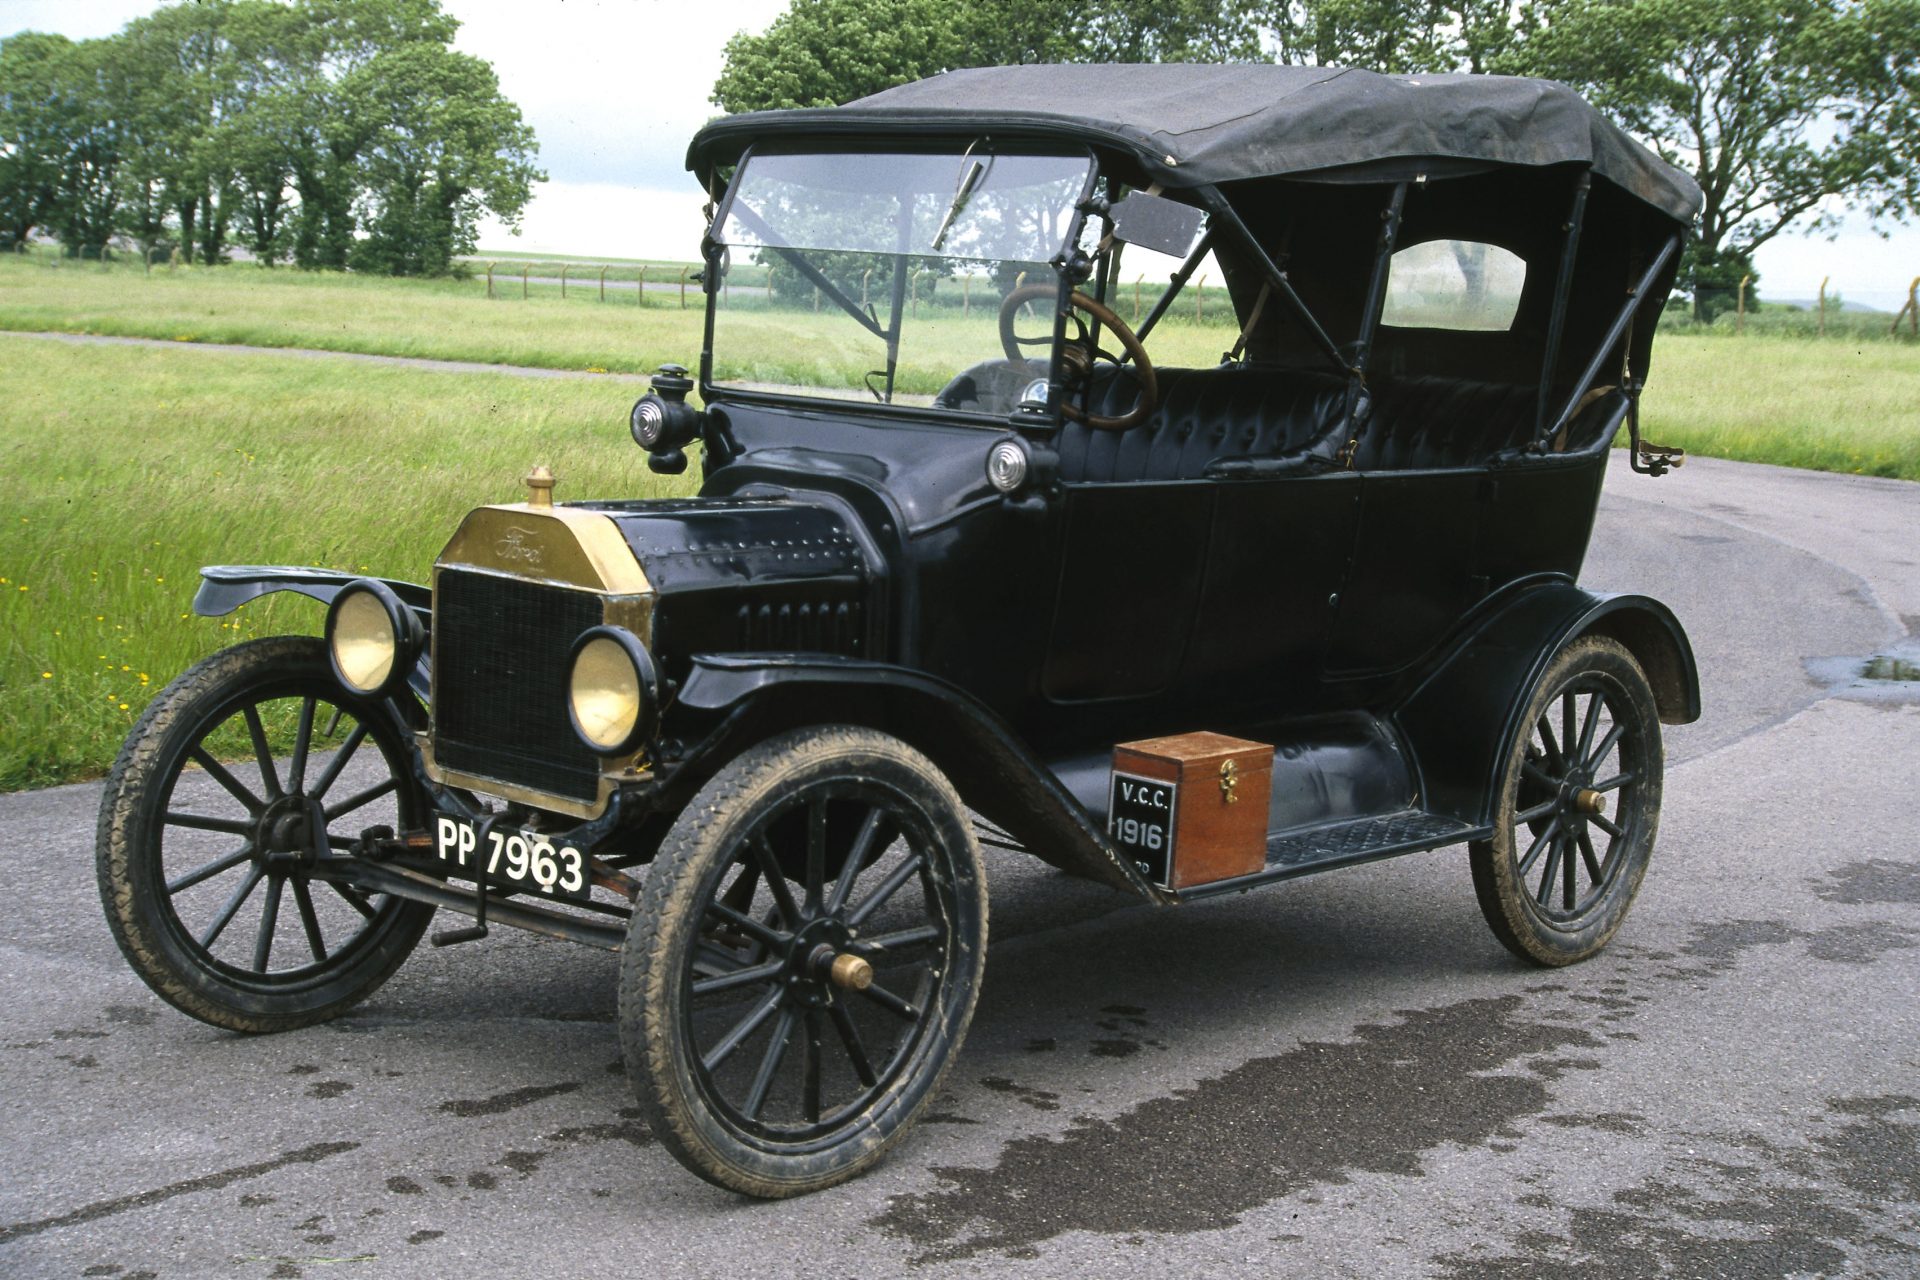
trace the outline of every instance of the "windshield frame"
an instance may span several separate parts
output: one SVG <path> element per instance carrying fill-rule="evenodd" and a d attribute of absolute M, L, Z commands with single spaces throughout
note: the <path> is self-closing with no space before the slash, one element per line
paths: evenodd
<path fill-rule="evenodd" d="M 1011 420 L 943 407 L 786 393 L 714 382 L 715 329 L 721 288 L 721 268 L 731 247 L 718 238 L 733 210 L 756 146 L 743 149 L 720 198 L 712 202 L 702 246 L 703 270 L 699 281 L 706 296 L 702 348 L 699 361 L 699 388 L 703 402 L 730 401 L 824 412 L 903 418 L 1003 432 Z M 1016 415 L 1020 426 L 1053 430 L 1062 422 L 1058 387 L 1060 350 L 1066 334 L 1066 300 L 1073 287 L 1065 268 L 1080 255 L 1078 245 L 1084 236 L 1093 197 L 1104 177 L 1099 155 L 1089 145 L 1048 147 L 1042 139 L 1013 138 L 1003 154 L 1087 158 L 1085 178 L 1071 205 L 1061 249 L 1043 266 L 1053 272 L 1058 298 L 1048 359 L 1050 392 L 1045 413 L 1026 411 Z M 904 147 L 897 136 L 865 135 L 808 140 L 811 146 L 783 143 L 781 150 L 829 154 L 953 154 L 964 159 L 967 152 L 996 144 L 991 134 L 958 134 L 916 139 Z M 896 344 L 904 312 L 901 300 L 890 300 L 891 324 L 876 327 L 839 297 L 833 303 L 847 313 L 848 320 L 883 338 L 889 328 Z M 908 255 L 903 257 L 935 256 L 975 262 L 964 255 Z"/>

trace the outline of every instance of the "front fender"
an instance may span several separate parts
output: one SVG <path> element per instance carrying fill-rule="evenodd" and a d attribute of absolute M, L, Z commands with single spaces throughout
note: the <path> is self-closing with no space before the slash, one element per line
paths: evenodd
<path fill-rule="evenodd" d="M 1564 645 L 1589 633 L 1611 636 L 1629 649 L 1649 678 L 1663 723 L 1689 723 L 1700 715 L 1698 672 L 1688 638 L 1670 609 L 1655 599 L 1638 595 L 1598 595 L 1567 582 L 1547 582 L 1520 591 L 1484 614 L 1391 714 L 1411 746 L 1420 772 L 1423 807 L 1480 827 L 1491 820 L 1499 771 L 1517 735 L 1527 730 L 1518 720 L 1546 666 Z"/>
<path fill-rule="evenodd" d="M 245 565 L 215 565 L 201 568 L 201 582 L 192 603 L 193 612 L 202 617 L 220 617 L 259 597 L 276 592 L 291 591 L 328 605 L 348 585 L 370 576 L 314 567 Z M 429 587 L 399 580 L 375 578 L 395 592 L 397 598 L 415 612 L 424 627 L 431 627 L 432 599 Z M 423 704 L 428 701 L 430 673 L 425 651 L 407 681 Z"/>
<path fill-rule="evenodd" d="M 675 773 L 701 782 L 753 743 L 787 730 L 815 724 L 857 724 L 889 733 L 924 753 L 954 784 L 967 804 L 1001 827 L 1037 857 L 1065 871 L 1162 903 L 1172 900 L 1139 873 L 1052 774 L 998 716 L 952 684 L 909 668 L 828 655 L 696 655 L 662 730 L 691 744 Z"/>
<path fill-rule="evenodd" d="M 262 595 L 289 590 L 327 604 L 346 586 L 370 576 L 314 567 L 248 565 L 214 565 L 201 568 L 201 584 L 192 603 L 193 612 L 203 617 L 221 616 Z M 431 592 L 428 587 L 395 579 L 377 578 L 420 616 L 423 623 L 430 622 Z"/>

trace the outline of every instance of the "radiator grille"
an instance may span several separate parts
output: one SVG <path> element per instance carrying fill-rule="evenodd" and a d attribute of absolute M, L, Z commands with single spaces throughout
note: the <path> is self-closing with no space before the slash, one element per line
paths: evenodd
<path fill-rule="evenodd" d="M 603 621 L 602 599 L 591 593 L 473 572 L 442 570 L 437 580 L 432 634 L 434 681 L 432 704 L 435 754 L 440 766 L 590 803 L 597 797 L 599 761 L 572 731 L 566 708 L 567 657 L 579 633 Z"/>

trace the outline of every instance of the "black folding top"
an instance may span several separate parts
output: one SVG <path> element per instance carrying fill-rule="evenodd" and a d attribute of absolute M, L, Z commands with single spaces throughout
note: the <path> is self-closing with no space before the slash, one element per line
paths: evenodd
<path fill-rule="evenodd" d="M 751 141 L 834 136 L 996 134 L 1071 139 L 1131 153 L 1150 179 L 1173 189 L 1265 177 L 1364 176 L 1371 169 L 1404 175 L 1410 161 L 1530 167 L 1579 163 L 1676 220 L 1690 221 L 1702 201 L 1697 184 L 1624 133 L 1572 90 L 1553 81 L 1466 74 L 1389 76 L 1356 70 L 1259 64 L 1066 64 L 962 69 L 884 91 L 839 107 L 749 113 L 715 120 L 694 137 L 687 165 L 706 179 L 714 166 L 733 162 Z"/>

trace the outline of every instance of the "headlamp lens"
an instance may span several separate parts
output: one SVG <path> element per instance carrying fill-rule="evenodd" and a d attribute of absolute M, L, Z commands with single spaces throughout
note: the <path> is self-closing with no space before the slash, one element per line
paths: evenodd
<path fill-rule="evenodd" d="M 387 607 L 368 589 L 349 589 L 338 600 L 332 614 L 328 640 L 336 673 L 347 686 L 362 694 L 376 694 L 384 689 L 393 673 L 399 644 Z"/>
<path fill-rule="evenodd" d="M 605 754 L 617 754 L 630 746 L 644 710 L 643 678 L 627 648 L 608 635 L 593 635 L 577 650 L 569 678 L 569 703 L 575 730 L 586 743 Z"/>

